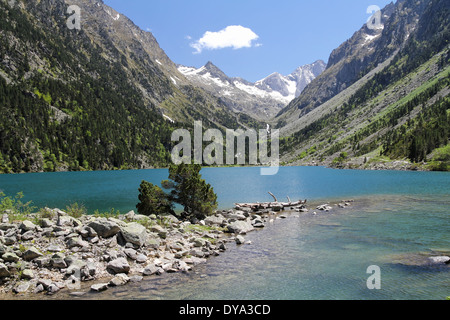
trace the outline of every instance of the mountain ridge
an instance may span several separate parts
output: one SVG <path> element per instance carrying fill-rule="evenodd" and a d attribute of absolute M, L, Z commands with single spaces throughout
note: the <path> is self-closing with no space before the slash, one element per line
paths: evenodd
<path fill-rule="evenodd" d="M 319 164 L 342 167 L 373 168 L 389 168 L 385 162 L 402 163 L 401 168 L 442 169 L 449 170 L 449 159 L 445 155 L 448 149 L 450 120 L 448 91 L 449 55 L 449 23 L 450 3 L 441 0 L 423 1 L 401 0 L 382 9 L 383 28 L 376 30 L 377 34 L 368 38 L 368 29 L 365 25 L 338 48 L 331 53 L 327 69 L 309 85 L 302 95 L 280 112 L 272 124 L 279 127 L 283 138 L 282 149 L 284 164 Z"/>
<path fill-rule="evenodd" d="M 237 112 L 243 112 L 260 119 L 267 120 L 272 117 L 303 91 L 305 87 L 325 69 L 325 64 L 322 60 L 318 60 L 313 63 L 299 67 L 286 77 L 276 72 L 254 83 L 239 77 L 229 77 L 219 68 L 210 61 L 200 68 L 188 67 L 181 65 L 177 65 L 178 70 L 187 78 L 197 85 L 219 97 L 233 110 Z"/>
<path fill-rule="evenodd" d="M 450 2 L 443 0 L 399 0 L 381 10 L 382 27 L 373 29 L 365 25 L 331 53 L 327 65 L 318 62 L 318 67 L 326 70 L 315 76 L 312 66 L 297 69 L 287 77 L 276 72 L 254 83 L 238 78 L 231 78 L 211 62 L 198 69 L 180 66 L 170 60 L 151 33 L 139 29 L 132 21 L 100 1 L 90 0 L 43 0 L 36 2 L 1 0 L 0 8 L 0 172 L 19 172 L 120 169 L 161 167 L 170 162 L 171 134 L 177 127 L 191 130 L 194 120 L 202 121 L 205 127 L 221 129 L 265 128 L 267 123 L 281 131 L 280 149 L 284 165 L 302 165 L 321 164 L 339 167 L 365 167 L 379 161 L 398 160 L 408 167 L 448 170 L 450 158 L 448 143 L 450 138 L 449 81 Z M 71 30 L 66 26 L 68 5 L 80 5 L 82 12 L 81 30 Z M 314 80 L 304 75 L 313 74 Z"/>
<path fill-rule="evenodd" d="M 19 172 L 122 169 L 131 168 L 139 169 L 166 166 L 170 161 L 170 154 L 172 149 L 171 132 L 180 127 L 191 129 L 195 120 L 202 121 L 205 126 L 221 129 L 230 128 L 237 129 L 260 124 L 250 118 L 234 113 L 216 97 L 190 83 L 176 68 L 161 48 L 151 33 L 139 29 L 132 21 L 100 1 L 88 0 L 61 0 L 21 1 L 10 2 L 1 0 L 0 5 L 0 107 L 2 116 L 0 120 L 0 172 Z M 68 8 L 75 5 L 81 9 L 80 29 L 68 28 Z"/>

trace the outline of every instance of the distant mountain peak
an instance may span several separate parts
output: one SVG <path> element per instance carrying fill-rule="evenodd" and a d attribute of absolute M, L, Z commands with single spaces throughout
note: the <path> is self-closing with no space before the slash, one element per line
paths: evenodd
<path fill-rule="evenodd" d="M 226 101 L 233 110 L 246 113 L 259 118 L 269 118 L 274 115 L 300 94 L 307 85 L 322 72 L 326 69 L 326 65 L 321 59 L 312 64 L 304 66 L 298 67 L 291 75 L 285 76 L 278 72 L 274 72 L 265 78 L 253 83 L 242 78 L 238 77 L 231 78 L 212 62 L 208 61 L 202 68 L 186 67 L 178 64 L 178 69 L 184 76 L 197 85 Z"/>

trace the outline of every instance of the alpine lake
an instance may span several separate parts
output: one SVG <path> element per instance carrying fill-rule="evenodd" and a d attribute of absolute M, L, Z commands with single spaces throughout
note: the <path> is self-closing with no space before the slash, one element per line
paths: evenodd
<path fill-rule="evenodd" d="M 276 218 L 263 229 L 248 233 L 245 237 L 251 244 L 240 245 L 230 244 L 227 251 L 195 267 L 191 272 L 171 274 L 145 278 L 141 282 L 111 289 L 102 293 L 88 293 L 78 298 L 63 291 L 54 296 L 41 299 L 170 300 L 395 300 L 443 300 L 450 295 L 449 264 L 430 264 L 430 257 L 450 254 L 450 173 L 436 172 L 338 170 L 321 167 L 282 167 L 275 176 L 263 176 L 257 167 L 233 167 L 229 168 L 204 168 L 201 172 L 203 179 L 210 183 L 218 195 L 219 209 L 229 209 L 242 202 L 268 202 L 273 200 L 267 192 L 271 192 L 283 201 L 307 199 L 308 212 L 302 213 L 291 211 L 283 212 L 283 219 Z M 123 214 L 136 209 L 139 185 L 143 179 L 158 185 L 169 175 L 166 169 L 146 170 L 44 173 L 0 175 L 0 190 L 10 197 L 21 191 L 26 196 L 22 201 L 33 201 L 33 206 L 64 209 L 69 204 L 76 203 L 84 205 L 88 212 L 118 210 Z M 368 289 L 369 266 L 379 266 L 379 289 Z M 328 204 L 333 208 L 328 212 L 315 209 L 321 204 Z M 353 200 L 350 206 L 343 208 L 336 206 L 345 199 Z"/>

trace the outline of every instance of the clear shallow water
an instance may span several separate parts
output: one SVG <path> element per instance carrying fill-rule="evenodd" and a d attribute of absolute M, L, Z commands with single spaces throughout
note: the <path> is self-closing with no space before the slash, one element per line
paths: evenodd
<path fill-rule="evenodd" d="M 230 243 L 229 250 L 220 256 L 209 259 L 206 264 L 196 267 L 194 272 L 186 274 L 172 274 L 154 278 L 147 278 L 141 283 L 110 290 L 101 294 L 86 294 L 82 299 L 218 299 L 233 300 L 250 299 L 287 300 L 330 299 L 443 299 L 450 294 L 449 268 L 423 265 L 424 254 L 450 252 L 450 174 L 444 173 L 335 170 L 315 167 L 311 168 L 282 168 L 277 176 L 261 177 L 257 168 L 202 169 L 203 177 L 212 184 L 219 197 L 221 208 L 233 207 L 233 202 L 270 201 L 269 190 L 280 198 L 288 195 L 293 199 L 309 199 L 310 207 L 327 202 L 334 204 L 345 197 L 357 200 L 352 207 L 326 213 L 291 215 L 287 219 L 277 220 L 262 230 L 248 234 L 245 239 L 252 241 L 252 245 L 236 246 Z M 167 177 L 167 170 L 146 170 L 141 171 L 69 173 L 0 176 L 0 188 L 9 194 L 22 190 L 33 202 L 63 207 L 66 200 L 81 201 L 90 208 L 106 209 L 113 207 L 124 212 L 133 209 L 137 198 L 137 187 L 142 179 L 156 183 Z M 371 264 L 381 267 L 381 290 L 369 290 L 366 285 L 367 269 Z M 64 299 L 70 297 L 63 293 L 56 298 Z"/>

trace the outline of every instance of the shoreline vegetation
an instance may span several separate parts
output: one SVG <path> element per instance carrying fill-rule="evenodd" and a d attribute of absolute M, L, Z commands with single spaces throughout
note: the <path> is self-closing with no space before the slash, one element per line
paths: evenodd
<path fill-rule="evenodd" d="M 279 167 L 301 166 L 321 166 L 336 169 L 373 170 L 417 171 L 433 171 L 450 172 L 450 143 L 445 146 L 435 149 L 423 162 L 414 162 L 409 159 L 393 159 L 386 156 L 382 156 L 378 150 L 364 156 L 356 157 L 350 157 L 347 152 L 342 152 L 332 160 L 325 160 L 309 159 L 284 161 L 282 157 L 279 163 Z M 109 168 L 102 170 L 94 170 L 80 166 L 76 169 L 71 169 L 64 165 L 59 166 L 55 165 L 51 171 L 45 170 L 34 171 L 24 172 L 26 171 L 16 172 L 9 170 L 5 171 L 0 169 L 0 175 L 5 174 L 18 174 L 33 173 L 56 172 L 78 172 L 111 171 L 141 170 L 154 169 L 169 169 L 171 165 L 170 163 L 166 165 L 156 166 L 135 167 L 123 164 L 120 168 L 116 167 Z M 242 167 L 252 167 L 259 168 L 266 167 L 261 165 L 239 164 L 207 165 L 203 164 L 201 168 L 219 168 Z M 300 159 L 304 158 L 301 155 Z"/>
<path fill-rule="evenodd" d="M 315 161 L 290 164 L 283 163 L 279 165 L 280 168 L 293 166 L 304 167 L 318 166 L 341 170 L 343 169 L 364 170 L 370 170 L 379 171 L 383 170 L 390 171 L 417 171 L 430 172 L 434 171 L 445 172 L 450 172 L 450 165 L 448 161 L 434 161 L 419 163 L 414 163 L 407 160 L 394 160 L 382 157 L 379 157 L 374 159 L 366 158 L 357 158 L 349 160 L 339 161 L 339 157 L 337 161 L 329 162 L 319 162 Z M 0 175 L 17 174 L 45 173 L 60 172 L 84 172 L 107 171 L 147 170 L 156 169 L 168 169 L 169 165 L 167 166 L 163 166 L 139 168 L 130 167 L 116 168 L 112 168 L 104 170 L 88 170 L 81 168 L 78 170 L 65 170 L 65 168 L 61 168 L 61 170 L 50 171 L 17 172 L 0 172 Z M 232 168 L 249 167 L 249 165 L 235 165 L 207 166 L 206 165 L 201 168 Z M 252 167 L 259 168 L 264 166 L 254 166 Z"/>

